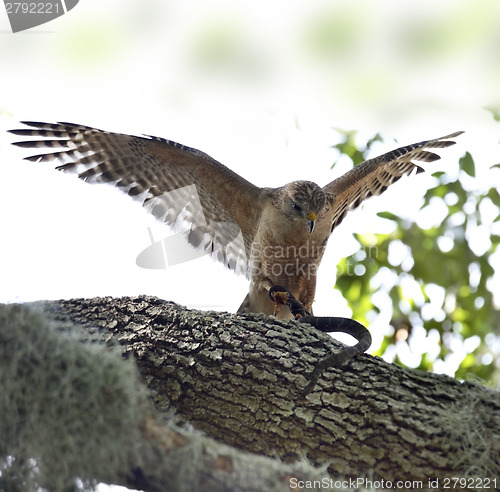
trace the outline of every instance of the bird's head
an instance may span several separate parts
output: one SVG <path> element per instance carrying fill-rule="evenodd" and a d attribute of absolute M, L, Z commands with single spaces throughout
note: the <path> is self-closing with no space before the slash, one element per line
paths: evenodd
<path fill-rule="evenodd" d="M 312 233 L 319 215 L 322 210 L 326 205 L 327 201 L 326 195 L 318 185 L 309 181 L 295 181 L 283 187 L 283 200 L 281 205 L 286 216 L 295 221 L 302 221 L 307 227 L 310 233 Z"/>

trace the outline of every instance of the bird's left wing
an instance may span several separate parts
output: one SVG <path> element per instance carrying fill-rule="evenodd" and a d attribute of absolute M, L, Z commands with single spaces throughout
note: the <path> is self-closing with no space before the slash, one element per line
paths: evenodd
<path fill-rule="evenodd" d="M 440 159 L 438 155 L 426 149 L 444 148 L 455 144 L 455 142 L 447 139 L 456 137 L 464 132 L 459 131 L 446 136 L 405 146 L 359 164 L 342 176 L 323 187 L 323 191 L 334 195 L 332 230 L 342 221 L 348 211 L 357 207 L 364 200 L 372 196 L 381 194 L 392 184 L 399 180 L 401 176 L 410 174 L 414 170 L 418 173 L 425 171 L 412 161 L 431 162 Z"/>
<path fill-rule="evenodd" d="M 22 122 L 32 129 L 9 130 L 14 134 L 32 138 L 14 144 L 21 147 L 42 149 L 47 152 L 25 158 L 35 162 L 57 162 L 56 169 L 77 174 L 80 179 L 92 183 L 110 183 L 140 202 L 144 207 L 158 219 L 177 230 L 182 230 L 193 247 L 204 249 L 230 268 L 242 272 L 247 272 L 247 260 L 260 212 L 259 203 L 260 189 L 203 152 L 166 139 L 150 136 L 140 137 L 104 131 L 86 126 L 68 123 L 56 123 Z"/>

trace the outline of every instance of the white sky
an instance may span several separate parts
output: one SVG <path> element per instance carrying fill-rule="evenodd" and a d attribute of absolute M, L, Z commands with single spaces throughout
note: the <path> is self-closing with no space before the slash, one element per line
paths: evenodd
<path fill-rule="evenodd" d="M 500 2 L 481 0 L 384 0 L 380 1 L 218 0 L 82 0 L 72 11 L 51 23 L 13 35 L 6 15 L 0 12 L 0 280 L 0 302 L 78 297 L 150 294 L 189 306 L 235 311 L 247 292 L 248 283 L 206 258 L 162 270 L 138 269 L 134 258 L 150 244 L 148 226 L 157 240 L 170 233 L 151 219 L 136 203 L 107 186 L 91 186 L 46 166 L 20 160 L 30 152 L 8 145 L 14 139 L 2 130 L 18 126 L 18 120 L 70 121 L 122 132 L 162 136 L 201 149 L 259 186 L 278 186 L 298 178 L 313 180 L 323 185 L 348 169 L 348 164 L 329 170 L 337 156 L 331 146 L 337 142 L 333 128 L 358 129 L 365 138 L 380 132 L 388 139 L 398 139 L 397 146 L 389 141 L 373 150 L 377 154 L 405 144 L 465 129 L 456 146 L 442 151 L 443 159 L 425 168 L 457 173 L 457 159 L 468 149 L 476 159 L 478 174 L 471 187 L 490 187 L 492 179 L 485 169 L 500 161 L 498 126 L 482 107 L 499 103 L 500 64 Z M 332 290 L 337 261 L 354 251 L 352 232 L 382 232 L 383 222 L 374 215 L 383 209 L 415 217 L 431 177 L 419 175 L 401 182 L 351 215 L 333 235 L 320 271 L 315 312 L 319 315 L 349 315 L 349 310 Z"/>
<path fill-rule="evenodd" d="M 478 27 L 455 41 L 458 49 L 407 59 L 395 48 L 390 32 L 421 20 L 423 26 L 448 19 L 467 15 L 470 2 L 441 2 L 398 3 L 399 8 L 377 10 L 368 2 L 337 2 L 334 9 L 325 2 L 237 2 L 233 2 L 108 0 L 105 5 L 97 0 L 83 0 L 70 13 L 46 25 L 22 33 L 10 34 L 6 17 L 0 16 L 0 43 L 2 128 L 18 127 L 17 119 L 73 121 L 116 131 L 156 134 L 202 149 L 258 185 L 276 186 L 300 177 L 325 184 L 348 168 L 329 169 L 337 154 L 330 148 L 336 141 L 334 127 L 359 129 L 366 138 L 379 131 L 403 144 L 463 129 L 467 131 L 456 147 L 442 151 L 443 158 L 429 170 L 456 170 L 456 160 L 466 149 L 485 159 L 480 165 L 489 166 L 483 147 L 497 149 L 496 127 L 482 106 L 493 103 L 495 83 L 489 61 L 488 15 L 477 15 Z M 0 200 L 2 239 L 0 301 L 103 295 L 152 294 L 190 306 L 235 310 L 247 291 L 246 279 L 232 275 L 206 257 L 160 271 L 142 270 L 135 265 L 136 255 L 150 244 L 147 227 L 152 227 L 156 240 L 166 235 L 134 202 L 109 187 L 88 185 L 45 166 L 20 161 L 27 151 L 8 146 L 9 138 L 2 131 L 0 171 L 4 185 Z M 352 251 L 351 232 L 378 231 L 375 213 L 381 209 L 416 214 L 420 198 L 432 181 L 420 176 L 398 184 L 383 197 L 372 200 L 335 232 L 320 272 L 316 313 L 347 313 L 331 289 L 337 260 Z M 335 51 L 345 42 L 333 40 L 334 48 L 312 48 L 318 23 L 329 16 L 334 30 L 348 20 L 355 37 L 345 41 L 347 54 Z M 396 146 L 389 142 L 375 149 L 377 154 Z"/>

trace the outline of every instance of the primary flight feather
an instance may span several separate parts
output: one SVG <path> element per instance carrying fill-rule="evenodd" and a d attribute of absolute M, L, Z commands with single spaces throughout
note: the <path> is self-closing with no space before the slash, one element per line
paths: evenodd
<path fill-rule="evenodd" d="M 56 169 L 77 174 L 79 178 L 91 183 L 109 183 L 136 199 L 159 220 L 175 228 L 185 231 L 188 242 L 196 248 L 202 248 L 230 268 L 248 274 L 250 281 L 249 291 L 238 311 L 271 314 L 275 306 L 267 294 L 272 285 L 284 285 L 311 313 L 316 287 L 316 274 L 331 232 L 344 218 L 348 211 L 355 208 L 368 197 L 380 194 L 404 175 L 424 170 L 413 161 L 431 162 L 441 158 L 429 149 L 445 148 L 455 143 L 452 139 L 464 132 L 456 132 L 446 136 L 402 147 L 362 163 L 323 187 L 309 181 L 294 181 L 278 188 L 259 188 L 203 152 L 166 139 L 150 136 L 134 136 L 104 131 L 78 124 L 60 123 L 22 122 L 30 128 L 10 130 L 14 134 L 30 138 L 13 144 L 21 147 L 42 149 L 43 153 L 26 157 L 29 161 L 57 163 Z M 289 309 L 282 309 L 279 314 L 282 318 L 292 318 Z"/>

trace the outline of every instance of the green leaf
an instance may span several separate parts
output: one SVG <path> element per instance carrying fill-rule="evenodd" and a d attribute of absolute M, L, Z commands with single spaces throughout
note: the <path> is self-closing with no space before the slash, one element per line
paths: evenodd
<path fill-rule="evenodd" d="M 470 153 L 466 152 L 465 154 L 459 161 L 460 168 L 467 174 L 472 177 L 475 177 L 475 165 L 472 157 Z"/>
<path fill-rule="evenodd" d="M 494 226 L 490 230 L 491 247 L 480 258 L 471 250 L 467 238 L 467 228 L 479 220 L 477 208 L 486 197 L 499 209 L 493 215 L 500 213 L 500 193 L 493 178 L 489 189 L 471 191 L 462 183 L 476 175 L 475 164 L 470 152 L 460 159 L 461 172 L 457 180 L 444 173 L 434 173 L 435 185 L 425 193 L 423 208 L 428 207 L 427 212 L 435 205 L 446 205 L 449 217 L 459 213 L 461 220 L 445 218 L 440 224 L 425 230 L 397 215 L 397 207 L 392 212 L 381 212 L 377 216 L 391 221 L 391 232 L 383 234 L 372 233 L 354 234 L 361 249 L 339 263 L 346 268 L 338 273 L 336 287 L 348 302 L 357 320 L 368 320 L 371 325 L 378 319 L 390 317 L 392 327 L 406 325 L 411 333 L 411 326 L 423 326 L 426 331 L 435 330 L 442 335 L 451 331 L 460 339 L 472 336 L 479 336 L 480 344 L 474 352 L 474 357 L 466 356 L 456 371 L 455 377 L 481 376 L 487 384 L 498 385 L 498 364 L 494 362 L 487 365 L 483 362 L 483 355 L 496 356 L 486 341 L 487 335 L 500 329 L 500 311 L 494 303 L 489 283 L 495 272 L 491 264 L 491 258 L 500 245 L 500 234 Z M 356 132 L 343 132 L 336 148 L 354 159 L 364 157 L 367 148 L 378 139 L 357 145 L 355 141 Z M 389 250 L 396 241 L 409 250 L 413 264 L 411 271 L 403 271 L 402 266 L 389 264 Z M 375 348 L 376 354 L 382 355 L 391 347 L 391 358 L 401 364 L 396 345 L 395 333 L 384 336 L 381 347 Z M 454 246 L 450 251 L 441 251 L 436 244 L 440 237 L 452 238 Z M 436 317 L 430 317 L 422 311 L 425 305 L 434 303 L 439 299 L 440 305 Z M 428 284 L 434 284 L 444 289 L 445 297 L 432 299 L 432 290 L 425 289 Z M 423 355 L 419 368 L 431 371 L 436 358 Z M 451 349 L 445 337 L 441 337 L 440 359 L 445 360 Z M 358 265 L 365 268 L 363 275 L 351 274 Z M 376 293 L 380 296 L 380 311 L 372 302 Z M 467 213 L 463 206 L 467 201 L 472 205 Z M 500 168 L 500 163 L 491 167 Z M 495 222 L 500 222 L 500 214 Z"/>
<path fill-rule="evenodd" d="M 500 206 L 500 195 L 497 189 L 496 188 L 492 188 L 489 190 L 488 191 L 486 196 L 491 199 L 491 200 L 496 206 Z"/>
<path fill-rule="evenodd" d="M 342 137 L 342 141 L 332 146 L 332 148 L 336 148 L 340 153 L 349 157 L 355 166 L 365 161 L 367 152 L 375 142 L 382 141 L 382 137 L 378 133 L 373 137 L 363 146 L 356 145 L 356 140 L 357 130 L 345 130 L 337 128 L 335 129 Z M 338 161 L 337 161 L 331 166 L 333 168 Z"/>
<path fill-rule="evenodd" d="M 446 173 L 442 171 L 437 171 L 433 173 L 432 172 L 431 176 L 439 179 L 440 178 L 445 175 L 446 175 Z"/>
<path fill-rule="evenodd" d="M 394 221 L 396 221 L 400 220 L 400 217 L 390 212 L 382 211 L 384 212 L 381 212 L 377 213 L 377 216 L 382 218 L 387 219 Z"/>

